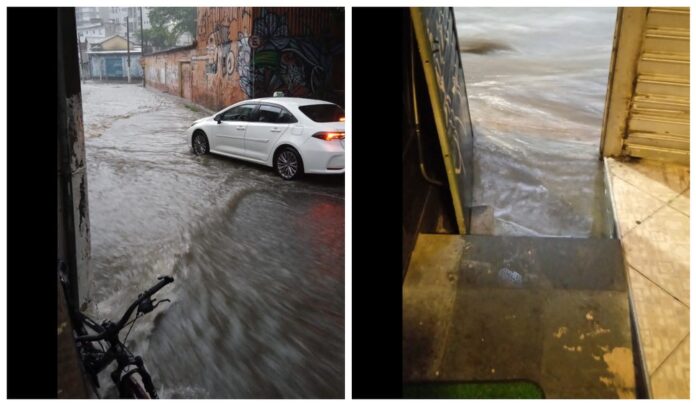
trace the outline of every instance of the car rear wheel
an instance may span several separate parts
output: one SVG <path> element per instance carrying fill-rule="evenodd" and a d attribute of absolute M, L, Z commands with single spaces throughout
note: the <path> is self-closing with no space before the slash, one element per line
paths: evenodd
<path fill-rule="evenodd" d="M 303 173 L 303 167 L 301 158 L 298 152 L 293 148 L 289 147 L 285 147 L 276 154 L 274 165 L 277 172 L 283 179 L 288 180 L 298 179 Z"/>
<path fill-rule="evenodd" d="M 202 131 L 197 131 L 193 136 L 192 144 L 194 155 L 203 155 L 209 152 L 209 145 L 207 137 Z"/>

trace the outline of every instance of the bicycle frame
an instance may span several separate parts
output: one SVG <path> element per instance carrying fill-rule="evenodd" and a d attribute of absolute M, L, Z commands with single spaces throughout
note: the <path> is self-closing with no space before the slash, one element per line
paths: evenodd
<path fill-rule="evenodd" d="M 92 380 L 92 383 L 98 388 L 99 386 L 98 375 L 116 360 L 117 366 L 110 376 L 112 380 L 119 390 L 120 397 L 124 397 L 124 382 L 131 375 L 137 373 L 141 376 L 145 389 L 151 398 L 159 398 L 154 386 L 150 374 L 146 369 L 141 356 L 134 356 L 115 334 L 109 339 L 104 339 L 108 346 L 108 350 L 103 350 L 99 349 L 95 346 L 93 341 L 83 342 L 79 342 L 78 349 L 82 357 L 84 365 Z M 96 332 L 101 333 L 108 329 L 103 328 L 94 322 L 81 312 L 80 314 L 85 320 L 92 324 L 91 328 L 97 327 Z M 107 325 L 112 322 L 106 322 Z"/>
<path fill-rule="evenodd" d="M 98 375 L 114 361 L 118 362 L 117 367 L 111 374 L 111 378 L 117 387 L 121 398 L 138 395 L 130 392 L 126 383 L 135 374 L 139 375 L 150 398 L 159 398 L 150 375 L 146 369 L 141 356 L 134 356 L 122 342 L 119 337 L 120 330 L 124 328 L 136 308 L 139 310 L 135 315 L 150 313 L 158 304 L 166 300 L 155 303 L 151 296 L 167 284 L 173 282 L 173 278 L 167 276 L 158 278 L 160 282 L 140 295 L 129 307 L 118 322 L 105 321 L 100 325 L 79 310 L 70 311 L 76 335 L 76 343 L 85 368 L 95 388 L 99 388 Z M 104 342 L 108 345 L 108 349 L 98 348 L 94 342 Z M 88 335 L 87 327 L 97 334 Z M 61 281 L 66 285 L 68 281 L 61 277 Z M 138 382 L 132 381 L 134 385 L 141 386 Z"/>

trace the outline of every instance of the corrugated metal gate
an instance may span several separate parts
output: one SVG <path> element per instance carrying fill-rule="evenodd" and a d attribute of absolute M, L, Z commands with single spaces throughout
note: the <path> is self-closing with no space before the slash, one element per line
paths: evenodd
<path fill-rule="evenodd" d="M 119 78 L 124 77 L 123 67 L 123 63 L 121 58 L 105 58 L 106 74 L 107 78 Z"/>
<path fill-rule="evenodd" d="M 620 9 L 618 15 L 602 139 L 603 155 L 608 156 L 626 155 L 685 163 L 689 162 L 690 99 L 689 94 L 690 43 L 689 34 L 689 8 L 628 8 Z"/>

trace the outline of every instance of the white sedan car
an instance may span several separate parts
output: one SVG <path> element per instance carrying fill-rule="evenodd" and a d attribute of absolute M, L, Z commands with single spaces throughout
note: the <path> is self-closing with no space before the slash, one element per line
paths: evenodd
<path fill-rule="evenodd" d="M 258 163 L 273 167 L 283 179 L 291 180 L 305 173 L 322 174 L 339 174 L 345 171 L 344 159 L 345 113 L 338 105 L 324 101 L 300 98 L 279 97 L 246 100 L 230 106 L 212 116 L 197 120 L 187 131 L 187 137 L 194 153 L 198 155 L 209 153 L 213 153 Z"/>

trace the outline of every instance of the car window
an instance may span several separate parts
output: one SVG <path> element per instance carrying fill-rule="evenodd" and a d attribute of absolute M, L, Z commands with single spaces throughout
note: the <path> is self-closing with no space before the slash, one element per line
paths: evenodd
<path fill-rule="evenodd" d="M 223 121 L 254 121 L 253 113 L 257 105 L 251 104 L 246 104 L 244 105 L 238 106 L 230 109 L 223 113 L 222 118 Z"/>
<path fill-rule="evenodd" d="M 296 123 L 297 119 L 288 111 L 284 109 L 282 109 L 280 115 L 278 119 L 278 123 Z"/>
<path fill-rule="evenodd" d="M 261 105 L 259 109 L 256 121 L 260 122 L 273 123 L 277 123 L 281 112 L 281 108 L 272 106 L 265 105 Z"/>
<path fill-rule="evenodd" d="M 344 111 L 338 105 L 332 104 L 318 104 L 314 105 L 299 106 L 300 111 L 313 121 L 318 122 L 339 122 L 341 118 L 345 117 Z"/>

